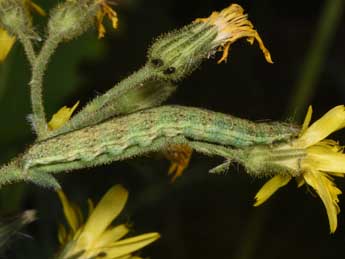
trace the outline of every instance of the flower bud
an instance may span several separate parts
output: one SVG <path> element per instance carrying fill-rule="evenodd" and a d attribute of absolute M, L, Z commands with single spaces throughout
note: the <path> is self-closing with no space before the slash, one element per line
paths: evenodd
<path fill-rule="evenodd" d="M 88 0 L 74 1 L 71 0 L 59 5 L 52 11 L 50 19 L 48 25 L 48 29 L 49 35 L 54 35 L 59 38 L 65 40 L 70 40 L 77 37 L 87 30 L 93 22 L 97 12 L 99 6 L 96 1 Z"/>
<path fill-rule="evenodd" d="M 158 38 L 153 44 L 148 53 L 149 64 L 157 69 L 157 76 L 166 79 L 177 80 L 181 79 L 193 71 L 201 62 L 205 58 L 212 56 L 218 51 L 223 51 L 223 55 L 218 62 L 226 61 L 231 44 L 241 38 L 246 38 L 252 44 L 256 39 L 259 44 L 259 46 L 263 52 L 267 62 L 272 63 L 269 51 L 265 47 L 257 31 L 253 29 L 252 23 L 247 19 L 247 15 L 243 14 L 243 8 L 236 4 L 232 4 L 220 12 L 213 12 L 209 18 L 198 18 L 192 24 L 188 25 L 183 28 L 164 35 Z"/>
<path fill-rule="evenodd" d="M 26 11 L 25 6 L 23 1 L 15 0 L 0 0 L 0 24 L 8 33 L 12 35 L 16 35 L 20 33 L 26 33 L 32 31 L 31 19 L 29 13 Z"/>

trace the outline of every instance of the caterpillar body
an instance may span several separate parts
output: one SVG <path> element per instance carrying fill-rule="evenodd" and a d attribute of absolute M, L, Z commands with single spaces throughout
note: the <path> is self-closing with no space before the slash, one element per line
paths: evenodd
<path fill-rule="evenodd" d="M 112 118 L 100 124 L 67 133 L 36 143 L 22 156 L 21 163 L 24 171 L 51 172 L 65 171 L 108 163 L 112 161 L 119 160 L 139 155 L 146 152 L 156 151 L 171 143 L 188 143 L 188 140 L 205 142 L 240 148 L 256 145 L 268 145 L 289 140 L 297 135 L 299 131 L 298 127 L 285 123 L 274 122 L 266 123 L 256 123 L 220 113 L 197 108 L 178 106 L 161 106 L 157 108 L 152 108 L 121 117 Z"/>

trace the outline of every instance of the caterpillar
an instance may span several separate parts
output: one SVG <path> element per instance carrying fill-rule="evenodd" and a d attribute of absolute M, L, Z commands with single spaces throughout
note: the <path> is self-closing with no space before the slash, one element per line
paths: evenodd
<path fill-rule="evenodd" d="M 229 115 L 197 108 L 178 106 L 160 106 L 160 107 L 144 110 L 121 117 L 112 118 L 102 123 L 53 137 L 36 143 L 27 150 L 21 157 L 21 165 L 25 171 L 42 172 L 56 172 L 88 167 L 128 158 L 144 153 L 161 149 L 169 143 L 182 143 L 188 141 L 199 141 L 237 148 L 242 148 L 254 145 L 268 145 L 288 141 L 299 133 L 299 127 L 285 123 L 274 122 L 256 123 Z"/>

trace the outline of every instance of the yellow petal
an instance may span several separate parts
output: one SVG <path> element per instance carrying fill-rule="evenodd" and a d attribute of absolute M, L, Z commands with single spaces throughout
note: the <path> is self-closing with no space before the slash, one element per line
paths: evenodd
<path fill-rule="evenodd" d="M 98 38 L 103 38 L 105 34 L 106 30 L 103 24 L 104 17 L 107 16 L 110 21 L 111 21 L 112 25 L 112 26 L 115 30 L 118 26 L 118 19 L 117 14 L 109 5 L 106 0 L 100 0 L 100 2 L 99 2 L 101 7 L 99 11 L 97 12 L 96 17 L 96 21 L 98 32 Z"/>
<path fill-rule="evenodd" d="M 67 232 L 65 226 L 61 224 L 59 224 L 58 229 L 58 240 L 60 244 L 65 244 L 66 242 L 67 236 Z"/>
<path fill-rule="evenodd" d="M 94 204 L 92 200 L 90 199 L 88 199 L 88 217 L 91 215 L 94 209 Z"/>
<path fill-rule="evenodd" d="M 120 185 L 114 186 L 106 193 L 90 215 L 80 236 L 78 245 L 84 249 L 86 249 L 90 246 L 95 242 L 122 210 L 126 202 L 128 197 L 128 193 L 126 189 Z"/>
<path fill-rule="evenodd" d="M 110 6 L 106 6 L 105 9 L 105 11 L 108 17 L 112 24 L 113 29 L 117 29 L 118 25 L 118 19 L 117 14 Z"/>
<path fill-rule="evenodd" d="M 291 176 L 281 175 L 277 175 L 273 177 L 270 180 L 265 183 L 256 195 L 255 197 L 255 201 L 254 206 L 258 206 L 265 202 L 268 198 L 272 196 L 278 189 L 284 186 L 291 180 Z"/>
<path fill-rule="evenodd" d="M 339 203 L 338 196 L 341 192 L 335 185 L 327 174 L 314 170 L 309 170 L 302 174 L 307 184 L 313 187 L 313 188 L 317 193 L 320 197 L 326 209 L 329 221 L 330 231 L 332 233 L 334 233 L 337 227 L 337 215 L 340 211 L 339 207 L 337 203 Z"/>
<path fill-rule="evenodd" d="M 7 32 L 7 31 L 1 28 L 0 29 L 0 62 L 4 61 L 10 51 L 12 47 L 15 42 L 15 37 L 10 36 Z"/>
<path fill-rule="evenodd" d="M 159 233 L 153 232 L 154 233 L 149 233 L 140 235 L 135 237 L 125 239 L 121 241 L 115 243 L 115 245 L 108 249 L 106 253 L 109 258 L 115 258 L 130 254 L 131 253 L 136 251 L 148 245 L 156 240 L 160 237 Z"/>
<path fill-rule="evenodd" d="M 246 38 L 249 43 L 253 44 L 256 39 L 260 48 L 264 54 L 266 61 L 270 63 L 273 63 L 271 56 L 268 50 L 265 46 L 261 38 L 257 32 L 254 28 L 253 24 L 248 20 L 243 8 L 237 4 L 231 4 L 231 5 L 219 12 L 213 12 L 209 17 L 205 18 L 197 18 L 194 22 L 198 23 L 204 22 L 216 26 L 218 32 L 217 37 L 213 40 L 214 44 L 218 45 L 218 50 L 223 52 L 222 56 L 217 63 L 220 63 L 227 60 L 229 50 L 231 45 L 237 40 L 242 38 Z"/>
<path fill-rule="evenodd" d="M 345 127 L 345 112 L 344 105 L 340 105 L 335 107 L 329 111 L 318 120 L 312 124 L 309 128 L 305 130 L 304 134 L 294 142 L 294 145 L 298 147 L 304 147 L 302 148 L 308 147 L 322 140 L 332 133 L 340 129 Z"/>
<path fill-rule="evenodd" d="M 94 245 L 94 248 L 99 248 L 108 246 L 112 243 L 120 239 L 126 235 L 129 231 L 125 224 L 121 224 L 111 229 L 107 230 L 104 232 L 102 234 L 98 239 Z"/>
<path fill-rule="evenodd" d="M 68 108 L 67 106 L 62 107 L 59 111 L 52 116 L 52 118 L 48 124 L 48 126 L 50 130 L 54 130 L 59 128 L 65 124 L 70 118 L 74 111 L 77 107 L 79 103 L 79 101 L 75 103 L 75 104 L 72 108 Z"/>
<path fill-rule="evenodd" d="M 298 176 L 294 179 L 296 179 L 297 185 L 298 188 L 302 187 L 305 183 L 305 181 L 303 177 L 302 176 Z"/>
<path fill-rule="evenodd" d="M 312 118 L 312 114 L 313 110 L 312 111 L 312 106 L 310 106 L 309 105 L 308 110 L 303 123 L 302 128 L 299 135 L 301 135 L 299 136 L 303 135 L 306 130 L 310 124 L 311 118 Z"/>
<path fill-rule="evenodd" d="M 96 17 L 96 21 L 98 33 L 98 37 L 99 39 L 103 38 L 106 32 L 105 28 L 103 24 L 104 14 L 105 16 L 104 12 L 102 12 L 101 10 L 97 12 Z"/>
<path fill-rule="evenodd" d="M 69 201 L 65 194 L 60 190 L 58 190 L 57 193 L 60 200 L 62 204 L 64 213 L 67 221 L 73 232 L 74 233 L 76 232 L 79 227 L 81 223 L 79 220 L 79 216 L 77 211 L 75 210 L 75 206 L 70 202 Z"/>
<path fill-rule="evenodd" d="M 30 0 L 26 0 L 25 3 L 28 7 L 31 10 L 42 16 L 46 16 L 46 12 L 39 6 Z"/>
<path fill-rule="evenodd" d="M 306 166 L 307 167 L 312 167 L 318 170 L 328 172 L 335 173 L 339 176 L 344 176 L 345 172 L 345 154 L 336 151 L 331 147 L 318 145 L 314 145 L 307 149 L 307 157 L 302 160 L 302 167 Z"/>

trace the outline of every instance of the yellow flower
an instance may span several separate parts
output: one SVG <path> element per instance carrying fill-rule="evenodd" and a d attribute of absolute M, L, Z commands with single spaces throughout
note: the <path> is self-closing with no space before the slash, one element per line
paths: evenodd
<path fill-rule="evenodd" d="M 224 9 L 220 12 L 214 12 L 207 18 L 199 18 L 194 21 L 195 23 L 202 22 L 216 26 L 218 30 L 217 36 L 213 42 L 215 46 L 220 46 L 219 50 L 223 51 L 222 56 L 218 62 L 219 63 L 227 60 L 228 54 L 231 44 L 241 38 L 245 37 L 250 44 L 253 44 L 254 40 L 257 40 L 260 48 L 263 52 L 267 62 L 273 63 L 270 54 L 256 30 L 253 29 L 253 25 L 247 18 L 247 14 L 244 14 L 244 10 L 240 5 L 236 4 L 231 4 L 230 6 Z"/>
<path fill-rule="evenodd" d="M 128 227 L 124 223 L 115 227 L 111 226 L 112 221 L 120 214 L 128 198 L 128 191 L 119 185 L 115 185 L 103 197 L 94 209 L 93 203 L 89 200 L 89 215 L 86 221 L 83 218 L 80 208 L 69 201 L 62 191 L 57 191 L 60 198 L 67 221 L 71 231 L 69 233 L 64 226 L 60 226 L 58 235 L 59 241 L 64 247 L 58 258 L 63 259 L 73 258 L 76 259 L 102 258 L 103 259 L 134 259 L 139 257 L 132 256 L 132 253 L 155 241 L 160 237 L 159 233 L 154 232 L 148 233 L 133 237 L 122 239 L 129 231 Z"/>
<path fill-rule="evenodd" d="M 3 62 L 6 58 L 13 46 L 15 42 L 16 38 L 13 36 L 9 35 L 7 31 L 0 27 L 0 62 Z M 27 12 L 32 11 L 36 12 L 40 15 L 45 16 L 46 14 L 44 10 L 30 0 L 22 0 L 24 1 L 24 5 L 26 8 Z"/>
<path fill-rule="evenodd" d="M 112 24 L 112 26 L 115 30 L 118 26 L 118 20 L 117 13 L 111 8 L 107 2 L 109 2 L 109 0 L 98 0 L 100 5 L 100 8 L 96 15 L 96 20 L 98 32 L 98 38 L 103 38 L 105 34 L 106 31 L 104 26 L 103 24 L 103 20 L 106 15 L 111 22 Z"/>
<path fill-rule="evenodd" d="M 329 221 L 331 234 L 337 229 L 337 215 L 340 211 L 338 204 L 339 201 L 338 196 L 341 192 L 336 186 L 333 181 L 333 176 L 344 177 L 345 171 L 345 155 L 341 146 L 335 141 L 325 138 L 334 132 L 345 127 L 345 107 L 341 105 L 335 107 L 328 112 L 321 118 L 308 127 L 311 121 L 312 109 L 313 108 L 309 107 L 307 114 L 300 133 L 299 137 L 290 143 L 275 149 L 277 153 L 288 150 L 303 150 L 304 155 L 283 160 L 277 163 L 295 172 L 295 177 L 299 186 L 306 184 L 312 187 L 320 197 L 326 209 Z M 281 187 L 287 184 L 293 176 L 287 175 L 276 175 L 264 185 L 255 197 L 256 201 L 254 206 L 258 206 L 264 202 L 276 191 Z"/>
<path fill-rule="evenodd" d="M 49 130 L 54 130 L 59 128 L 65 124 L 68 121 L 79 104 L 79 100 L 72 108 L 68 108 L 67 106 L 63 106 L 59 111 L 54 114 L 51 119 L 48 123 L 48 126 Z"/>

